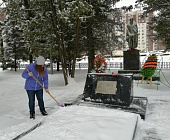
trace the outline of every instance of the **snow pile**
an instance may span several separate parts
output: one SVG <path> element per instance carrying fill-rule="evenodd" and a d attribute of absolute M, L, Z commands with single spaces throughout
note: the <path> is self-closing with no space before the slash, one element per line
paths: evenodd
<path fill-rule="evenodd" d="M 132 139 L 137 117 L 137 115 L 130 113 L 114 110 L 104 109 L 91 107 L 81 106 L 71 106 L 69 107 L 61 108 L 57 111 L 48 117 L 43 125 L 24 137 L 23 136 L 23 140 L 31 140 L 29 139 L 39 140 L 37 139 L 45 140 L 49 139 L 50 140 L 57 139 L 62 140 L 97 140 L 101 139 L 106 140 L 112 140 L 113 138 L 117 140 L 130 140 Z M 36 138 L 34 137 L 37 136 Z"/>

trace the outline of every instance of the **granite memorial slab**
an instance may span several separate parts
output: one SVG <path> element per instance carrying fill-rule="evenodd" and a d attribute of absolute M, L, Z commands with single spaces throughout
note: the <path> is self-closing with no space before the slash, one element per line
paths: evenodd
<path fill-rule="evenodd" d="M 113 104 L 124 105 L 129 106 L 133 98 L 133 81 L 132 74 L 121 74 L 115 75 L 103 73 L 88 73 L 86 79 L 86 81 L 83 94 L 85 99 L 90 99 L 95 102 L 100 102 L 108 104 Z"/>

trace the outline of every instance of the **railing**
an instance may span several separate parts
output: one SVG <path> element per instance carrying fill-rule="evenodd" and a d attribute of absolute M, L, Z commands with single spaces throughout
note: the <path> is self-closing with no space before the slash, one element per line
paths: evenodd
<path fill-rule="evenodd" d="M 123 62 L 111 62 L 107 63 L 107 68 L 110 69 L 123 69 L 124 65 L 123 66 Z M 161 62 L 157 64 L 157 68 L 166 69 L 170 69 L 170 62 Z M 78 69 L 87 69 L 88 67 L 88 63 L 76 63 L 75 68 Z M 20 64 L 18 68 L 22 68 L 21 69 L 26 67 L 28 64 Z M 57 64 L 55 63 L 53 63 L 53 68 L 56 69 L 57 69 Z M 144 63 L 141 63 L 141 65 L 142 67 Z M 61 70 L 61 65 L 59 66 L 60 68 Z"/>

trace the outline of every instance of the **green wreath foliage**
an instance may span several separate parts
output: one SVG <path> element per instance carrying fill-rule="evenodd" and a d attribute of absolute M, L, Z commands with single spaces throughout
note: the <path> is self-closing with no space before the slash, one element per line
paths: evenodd
<path fill-rule="evenodd" d="M 154 75 L 156 69 L 154 68 L 147 68 L 145 69 L 141 69 L 140 71 L 142 75 L 148 79 L 149 78 Z"/>
<path fill-rule="evenodd" d="M 154 75 L 156 69 L 157 61 L 157 56 L 155 54 L 151 54 L 151 56 L 150 54 L 146 61 L 144 65 L 140 70 L 141 74 L 148 79 L 149 78 Z M 150 64 L 148 65 L 149 62 L 156 62 L 156 65 Z"/>

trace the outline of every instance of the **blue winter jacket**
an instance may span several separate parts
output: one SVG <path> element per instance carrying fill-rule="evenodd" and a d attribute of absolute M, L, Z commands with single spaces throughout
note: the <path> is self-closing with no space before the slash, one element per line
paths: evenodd
<path fill-rule="evenodd" d="M 44 76 L 41 76 L 39 75 L 37 70 L 35 69 L 36 61 L 35 62 L 28 65 L 27 68 L 30 72 L 32 72 L 35 78 L 38 79 L 39 82 L 43 85 L 45 89 L 48 89 L 48 71 L 46 67 L 44 67 Z M 28 71 L 25 69 L 22 74 L 22 76 L 25 80 L 26 78 L 25 85 L 25 89 L 28 90 L 39 90 L 43 88 L 32 76 L 29 76 Z"/>

